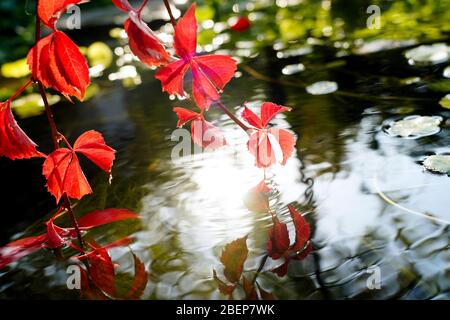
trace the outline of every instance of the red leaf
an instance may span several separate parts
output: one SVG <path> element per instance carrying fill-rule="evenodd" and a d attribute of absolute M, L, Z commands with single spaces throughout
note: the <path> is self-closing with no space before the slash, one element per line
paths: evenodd
<path fill-rule="evenodd" d="M 95 131 L 88 131 L 80 136 L 74 144 L 74 149 L 61 148 L 55 151 L 48 156 L 43 166 L 43 173 L 47 180 L 47 188 L 50 193 L 55 196 L 58 203 L 63 194 L 67 194 L 70 198 L 81 199 L 84 195 L 93 193 L 81 169 L 76 152 L 82 153 L 104 171 L 110 173 L 113 161 L 115 157 L 113 149 L 106 145 L 101 134 Z"/>
<path fill-rule="evenodd" d="M 247 145 L 250 152 L 255 158 L 255 165 L 260 168 L 268 168 L 276 163 L 276 158 L 270 141 L 268 137 L 268 132 L 258 131 L 250 136 L 249 140 Z"/>
<path fill-rule="evenodd" d="M 129 211 L 125 209 L 105 209 L 103 210 L 99 210 L 89 213 L 78 219 L 79 227 L 84 229 L 91 228 L 99 226 L 110 223 L 124 220 L 129 219 L 134 219 L 139 217 L 136 213 Z"/>
<path fill-rule="evenodd" d="M 269 236 L 269 240 L 267 244 L 267 248 L 268 254 L 272 259 L 278 259 L 283 256 L 285 252 L 289 249 L 290 242 L 289 238 L 289 234 L 287 226 L 285 223 L 281 223 L 275 216 L 274 223 L 272 227 L 268 232 Z"/>
<path fill-rule="evenodd" d="M 287 259 L 282 265 L 272 270 L 270 270 L 278 275 L 278 276 L 283 277 L 287 275 L 288 270 L 289 260 Z"/>
<path fill-rule="evenodd" d="M 291 156 L 294 150 L 296 142 L 296 139 L 294 135 L 288 131 L 283 129 L 279 129 L 271 128 L 273 129 L 269 129 L 269 133 L 273 135 L 278 142 L 280 146 L 283 155 L 283 159 L 280 161 L 281 165 L 286 165 L 287 161 Z"/>
<path fill-rule="evenodd" d="M 90 266 L 89 271 L 91 278 L 96 287 L 104 292 L 109 296 L 114 297 L 116 293 L 114 265 L 108 252 L 105 248 L 100 247 L 89 253 L 87 257 L 88 257 L 89 265 Z"/>
<path fill-rule="evenodd" d="M 191 126 L 191 130 L 192 140 L 198 145 L 205 149 L 210 150 L 214 150 L 223 146 L 227 144 L 224 136 L 222 132 L 216 127 L 210 123 L 202 119 L 192 121 Z"/>
<path fill-rule="evenodd" d="M 185 59 L 190 57 L 194 55 L 196 51 L 197 39 L 197 21 L 195 15 L 196 5 L 194 2 L 190 7 L 183 17 L 179 19 L 174 31 L 174 47 L 177 55 Z"/>
<path fill-rule="evenodd" d="M 165 66 L 161 67 L 155 75 L 155 77 L 161 81 L 163 91 L 164 91 L 171 95 L 175 94 L 181 97 L 185 97 L 186 93 L 184 90 L 183 81 L 185 74 L 190 66 L 183 60 L 178 60 Z"/>
<path fill-rule="evenodd" d="M 232 78 L 237 68 L 236 61 L 230 57 L 218 55 L 196 56 L 196 43 L 197 21 L 195 17 L 195 4 L 193 4 L 186 13 L 179 21 L 175 28 L 174 41 L 175 50 L 177 54 L 182 59 L 171 63 L 162 68 L 157 72 L 156 76 L 162 83 L 162 89 L 170 94 L 176 94 L 181 97 L 185 97 L 186 93 L 184 89 L 183 82 L 184 77 L 189 68 L 191 68 L 193 79 L 193 86 L 192 91 L 195 101 L 202 110 L 208 108 L 214 102 L 220 99 L 219 93 Z"/>
<path fill-rule="evenodd" d="M 27 255 L 32 253 L 42 248 L 43 244 L 47 241 L 47 235 L 43 234 L 35 237 L 31 237 L 20 239 L 10 243 L 5 246 L 0 248 L 0 270 L 5 267 Z"/>
<path fill-rule="evenodd" d="M 292 248 L 293 251 L 296 252 L 302 249 L 310 238 L 310 228 L 308 223 L 304 217 L 291 205 L 288 206 L 288 207 L 295 227 L 296 237 L 295 243 Z"/>
<path fill-rule="evenodd" d="M 146 272 L 144 264 L 141 261 L 135 254 L 133 254 L 135 269 L 135 274 L 132 286 L 129 292 L 127 293 L 126 298 L 129 299 L 137 299 L 141 298 L 147 285 L 148 279 L 148 273 Z"/>
<path fill-rule="evenodd" d="M 115 150 L 110 147 L 106 144 L 102 135 L 98 132 L 92 130 L 84 133 L 77 139 L 74 145 L 74 151 L 83 154 L 105 172 L 110 173 L 112 168 L 113 162 L 115 159 Z"/>
<path fill-rule="evenodd" d="M 46 222 L 47 234 L 47 243 L 46 243 L 49 248 L 54 249 L 61 248 L 65 242 L 58 232 L 53 222 L 55 218 L 53 218 Z"/>
<path fill-rule="evenodd" d="M 135 13 L 130 12 L 130 18 L 125 23 L 125 30 L 128 36 L 131 50 L 143 63 L 151 67 L 157 67 L 164 64 L 167 64 L 170 58 L 169 54 L 161 41 L 145 23 L 137 17 Z"/>
<path fill-rule="evenodd" d="M 55 24 L 57 20 L 66 8 L 71 5 L 83 3 L 90 0 L 40 0 L 38 4 L 38 13 L 39 17 L 44 24 L 51 29 L 55 29 Z"/>
<path fill-rule="evenodd" d="M 112 0 L 113 3 L 120 9 L 126 12 L 129 12 L 134 10 L 134 9 L 131 5 L 128 0 Z"/>
<path fill-rule="evenodd" d="M 66 92 L 62 91 L 63 94 L 70 94 L 71 90 L 74 89 L 78 92 L 74 96 L 81 100 L 83 100 L 87 86 L 89 85 L 89 72 L 86 60 L 75 43 L 62 32 L 56 30 L 53 46 L 53 51 L 57 66 L 62 76 L 68 83 L 70 88 L 67 88 Z"/>
<path fill-rule="evenodd" d="M 219 94 L 217 90 L 212 83 L 206 76 L 195 62 L 191 61 L 190 65 L 192 73 L 193 82 L 192 83 L 192 90 L 195 102 L 201 110 L 208 109 L 210 105 L 214 102 L 218 101 L 220 98 Z"/>
<path fill-rule="evenodd" d="M 246 242 L 247 240 L 247 236 L 234 241 L 226 245 L 222 252 L 220 259 L 224 267 L 224 274 L 227 280 L 233 283 L 237 283 L 239 280 L 243 271 L 244 265 L 248 255 L 248 250 Z"/>
<path fill-rule="evenodd" d="M 264 127 L 261 122 L 260 118 L 251 110 L 246 106 L 245 106 L 241 116 L 247 123 L 254 127 L 259 129 L 263 129 Z"/>
<path fill-rule="evenodd" d="M 247 17 L 243 16 L 239 17 L 235 20 L 235 21 L 230 27 L 231 30 L 238 32 L 243 32 L 247 31 L 250 27 L 251 25 L 250 21 Z"/>
<path fill-rule="evenodd" d="M 27 62 L 34 77 L 43 83 L 47 87 L 51 87 L 65 96 L 70 100 L 69 96 L 74 96 L 80 100 L 83 100 L 86 89 L 89 83 L 89 72 L 86 60 L 75 43 L 62 32 L 56 30 L 55 32 L 39 41 L 29 52 L 27 58 Z"/>
<path fill-rule="evenodd" d="M 81 169 L 77 155 L 73 151 L 66 148 L 62 148 L 55 151 L 48 156 L 43 166 L 43 174 L 47 180 L 47 189 L 56 199 L 58 204 L 63 194 L 67 194 L 71 198 L 80 199 L 85 195 L 93 193 Z"/>
<path fill-rule="evenodd" d="M 263 127 L 267 127 L 268 124 L 276 114 L 292 110 L 290 108 L 274 104 L 275 103 L 266 102 L 262 104 L 261 111 L 261 122 Z"/>
<path fill-rule="evenodd" d="M 184 108 L 176 107 L 172 110 L 177 114 L 179 121 L 178 119 L 177 127 L 181 128 L 183 125 L 192 120 L 199 117 L 201 115 L 195 112 Z"/>
<path fill-rule="evenodd" d="M 37 157 L 44 157 L 46 156 L 36 150 L 37 145 L 27 136 L 17 123 L 12 113 L 9 101 L 4 103 L 0 103 L 0 156 L 4 156 L 13 160 L 18 159 L 23 159 Z"/>

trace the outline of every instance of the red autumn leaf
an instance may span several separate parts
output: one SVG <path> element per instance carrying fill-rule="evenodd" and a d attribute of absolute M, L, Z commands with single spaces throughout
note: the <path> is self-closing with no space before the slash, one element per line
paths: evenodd
<path fill-rule="evenodd" d="M 270 188 L 266 185 L 263 179 L 259 184 L 251 189 L 246 195 L 244 199 L 244 203 L 249 210 L 253 212 L 258 213 L 268 212 L 269 208 L 269 199 L 268 195 Z"/>
<path fill-rule="evenodd" d="M 157 67 L 168 63 L 170 58 L 169 54 L 166 50 L 163 43 L 151 29 L 140 19 L 136 13 L 130 11 L 130 18 L 125 21 L 125 30 L 128 36 L 131 51 L 145 64 L 151 67 Z"/>
<path fill-rule="evenodd" d="M 128 0 L 112 0 L 113 3 L 120 9 L 126 12 L 129 12 L 134 10 L 134 9 L 131 5 Z"/>
<path fill-rule="evenodd" d="M 238 32 L 243 32 L 247 31 L 250 27 L 251 25 L 250 21 L 247 17 L 243 16 L 236 18 L 232 23 L 230 27 L 231 30 Z"/>
<path fill-rule="evenodd" d="M 192 92 L 197 105 L 202 109 L 208 109 L 211 104 L 220 99 L 220 93 L 233 76 L 237 68 L 236 61 L 229 56 L 217 55 L 196 56 L 197 34 L 197 21 L 195 15 L 196 4 L 193 4 L 179 21 L 175 28 L 174 37 L 174 47 L 177 54 L 181 59 L 168 64 L 160 69 L 156 74 L 156 78 L 162 82 L 163 91 L 183 97 L 186 97 L 183 80 L 189 68 L 192 72 Z"/>
<path fill-rule="evenodd" d="M 108 251 L 104 247 L 99 247 L 91 251 L 84 257 L 80 260 L 87 259 L 89 266 L 89 274 L 95 286 L 109 296 L 114 297 L 116 293 L 114 265 L 112 261 Z"/>
<path fill-rule="evenodd" d="M 37 145 L 27 136 L 17 123 L 12 113 L 9 101 L 0 104 L 0 156 L 4 156 L 13 160 L 18 159 L 23 159 L 37 157 L 45 157 L 45 155 L 36 150 Z"/>
<path fill-rule="evenodd" d="M 194 119 L 200 117 L 200 114 L 199 114 L 195 112 L 184 108 L 176 107 L 172 110 L 177 114 L 179 121 L 178 119 L 177 127 L 180 128 L 185 124 Z"/>
<path fill-rule="evenodd" d="M 192 140 L 198 145 L 207 150 L 213 150 L 217 149 L 226 145 L 226 140 L 221 130 L 203 119 L 199 119 L 192 121 L 191 126 L 191 130 Z"/>
<path fill-rule="evenodd" d="M 51 29 L 55 29 L 55 24 L 61 14 L 65 11 L 68 6 L 87 2 L 90 0 L 39 0 L 38 5 L 38 13 L 39 17 L 44 24 Z"/>
<path fill-rule="evenodd" d="M 278 218 L 274 217 L 274 223 L 272 227 L 268 232 L 269 236 L 269 240 L 267 244 L 267 248 L 268 254 L 272 259 L 278 259 L 284 255 L 289 248 L 290 242 L 288 229 L 286 224 L 279 221 Z"/>
<path fill-rule="evenodd" d="M 98 210 L 87 214 L 82 217 L 78 219 L 78 224 L 80 228 L 85 229 L 96 227 L 106 224 L 119 221 L 138 218 L 137 214 L 126 209 L 115 209 L 111 208 L 111 209 Z"/>
<path fill-rule="evenodd" d="M 54 222 L 55 216 L 48 221 L 46 222 L 47 234 L 47 241 L 46 243 L 48 247 L 52 249 L 56 249 L 61 247 L 64 245 L 65 241 L 61 236 L 59 231 L 54 224 Z"/>
<path fill-rule="evenodd" d="M 42 248 L 47 239 L 47 235 L 43 234 L 38 236 L 25 238 L 14 241 L 10 243 L 3 247 L 0 247 L 0 270 L 3 268 L 27 255 L 28 255 Z"/>
<path fill-rule="evenodd" d="M 278 275 L 278 276 L 282 277 L 286 276 L 287 272 L 288 272 L 288 268 L 290 260 L 288 259 L 286 259 L 284 263 L 280 266 L 272 270 L 270 270 Z"/>
<path fill-rule="evenodd" d="M 47 188 L 50 193 L 55 196 L 58 203 L 63 195 L 67 194 L 68 198 L 81 199 L 84 195 L 92 193 L 90 186 L 85 177 L 81 169 L 76 152 L 82 153 L 103 170 L 110 174 L 112 163 L 115 157 L 113 149 L 106 145 L 100 133 L 93 131 L 88 131 L 79 137 L 76 142 L 73 149 L 65 148 L 60 148 L 49 155 L 43 165 L 43 173 L 47 180 Z"/>
<path fill-rule="evenodd" d="M 128 299 L 137 299 L 141 298 L 147 285 L 148 279 L 148 273 L 146 272 L 144 264 L 141 261 L 135 254 L 133 254 L 135 270 L 135 273 L 131 289 L 130 290 L 127 294 L 126 297 Z"/>
<path fill-rule="evenodd" d="M 247 240 L 247 236 L 234 241 L 226 245 L 222 252 L 220 259 L 224 267 L 224 274 L 227 280 L 233 283 L 237 283 L 239 280 L 243 271 L 244 265 L 248 255 L 248 250 L 246 242 Z"/>
<path fill-rule="evenodd" d="M 250 152 L 256 159 L 255 164 L 259 167 L 267 168 L 273 165 L 278 161 L 284 166 L 291 155 L 295 146 L 296 140 L 295 136 L 288 131 L 283 129 L 267 128 L 268 124 L 276 114 L 290 110 L 289 108 L 271 103 L 265 102 L 261 108 L 261 117 L 259 117 L 252 111 L 245 106 L 242 116 L 254 129 L 256 132 L 251 135 L 248 144 L 248 148 Z M 281 153 L 278 157 L 274 148 L 279 146 Z M 274 143 L 279 145 L 275 147 Z"/>
<path fill-rule="evenodd" d="M 34 77 L 43 83 L 46 87 L 50 87 L 58 91 L 69 99 L 70 96 L 74 96 L 80 100 L 83 100 L 87 86 L 89 85 L 89 72 L 86 60 L 75 43 L 61 31 L 55 31 L 50 35 L 40 40 L 29 52 L 27 58 L 27 62 Z"/>

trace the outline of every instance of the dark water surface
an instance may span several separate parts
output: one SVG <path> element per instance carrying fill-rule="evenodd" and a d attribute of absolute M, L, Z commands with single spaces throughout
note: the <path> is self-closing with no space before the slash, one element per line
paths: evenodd
<path fill-rule="evenodd" d="M 270 171 L 268 177 L 272 187 L 271 204 L 283 218 L 288 216 L 286 205 L 294 202 L 304 209 L 312 228 L 312 238 L 316 248 L 305 260 L 290 264 L 289 277 L 281 278 L 266 272 L 261 277 L 261 285 L 281 299 L 364 298 L 449 299 L 450 295 L 449 221 L 450 217 L 449 176 L 426 172 L 420 164 L 427 155 L 450 152 L 449 111 L 438 104 L 442 94 L 429 90 L 427 84 L 441 77 L 445 64 L 423 67 L 409 65 L 404 55 L 404 48 L 363 55 L 350 54 L 336 58 L 339 49 L 324 45 L 312 45 L 309 54 L 278 54 L 291 48 L 276 50 L 270 46 L 263 48 L 255 58 L 240 66 L 239 78 L 233 80 L 223 93 L 223 102 L 239 115 L 244 101 L 255 107 L 264 100 L 293 107 L 292 112 L 277 117 L 273 123 L 296 133 L 299 137 L 295 153 L 285 166 Z M 92 231 L 87 235 L 102 244 L 130 234 L 137 240 L 130 247 L 143 260 L 150 275 L 144 299 L 213 299 L 221 297 L 212 276 L 212 268 L 220 269 L 219 255 L 224 245 L 249 233 L 250 256 L 245 270 L 256 270 L 264 250 L 271 217 L 248 212 L 243 202 L 244 194 L 261 180 L 262 174 L 247 151 L 245 134 L 217 110 L 211 110 L 209 118 L 225 132 L 229 146 L 211 153 L 173 160 L 171 135 L 176 126 L 176 115 L 170 110 L 174 105 L 189 106 L 187 101 L 178 102 L 169 100 L 150 70 L 139 70 L 142 84 L 126 89 L 120 81 L 109 82 L 106 74 L 94 81 L 102 90 L 82 105 L 59 104 L 54 107 L 56 120 L 62 132 L 73 142 L 83 130 L 94 129 L 102 132 L 108 144 L 117 150 L 112 185 L 107 185 L 107 176 L 86 162 L 82 162 L 95 193 L 76 204 L 76 213 L 80 215 L 95 209 L 121 207 L 137 211 L 143 219 L 112 224 Z M 55 200 L 46 194 L 38 160 L 14 162 L 0 159 L 0 173 L 2 178 L 0 244 L 44 230 L 42 222 L 50 217 Z M 78 293 L 65 289 L 67 261 L 57 262 L 52 252 L 41 250 L 0 271 L 0 298 L 76 298 Z M 384 129 L 389 123 L 411 115 L 430 115 L 443 117 L 440 133 L 416 139 L 404 139 L 389 135 Z M 45 115 L 21 120 L 22 127 L 45 151 L 50 148 Z M 323 80 L 337 82 L 340 90 L 326 95 L 310 95 L 304 87 Z M 120 265 L 119 270 L 134 272 L 129 248 L 112 249 L 112 259 Z M 381 273 L 381 290 L 369 290 L 366 285 L 370 266 L 379 266 Z M 285 66 L 300 64 L 305 65 L 305 70 L 292 75 Z M 266 269 L 277 266 L 277 262 L 269 262 Z M 404 79 L 418 78 L 410 84 Z"/>

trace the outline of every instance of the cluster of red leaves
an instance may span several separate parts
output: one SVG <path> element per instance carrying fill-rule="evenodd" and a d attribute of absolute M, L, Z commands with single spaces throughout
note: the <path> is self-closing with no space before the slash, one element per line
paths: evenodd
<path fill-rule="evenodd" d="M 56 29 L 56 23 L 60 15 L 68 6 L 81 3 L 86 1 L 80 0 L 47 0 L 38 2 L 38 14 L 40 19 L 46 26 L 52 30 L 51 34 L 44 38 L 40 39 L 28 54 L 27 61 L 34 79 L 39 80 L 45 87 L 52 88 L 62 94 L 69 99 L 73 96 L 80 100 L 83 100 L 89 81 L 89 72 L 86 60 L 75 43 L 64 33 Z"/>
<path fill-rule="evenodd" d="M 295 136 L 287 130 L 272 128 L 268 128 L 269 122 L 279 113 L 290 111 L 290 108 L 266 102 L 261 105 L 261 114 L 259 118 L 255 113 L 245 106 L 242 116 L 248 124 L 252 126 L 254 132 L 251 135 L 248 144 L 248 148 L 250 152 L 256 159 L 256 166 L 263 168 L 267 168 L 275 164 L 277 161 L 284 165 L 291 156 L 295 146 L 296 140 Z M 275 148 L 276 147 L 281 150 L 281 154 L 277 155 Z"/>
<path fill-rule="evenodd" d="M 0 248 L 0 269 L 1 269 L 25 256 L 43 248 L 54 249 L 59 249 L 67 245 L 71 245 L 73 240 L 78 236 L 74 228 L 60 227 L 54 223 L 57 218 L 61 216 L 62 210 L 60 209 L 51 219 L 46 222 L 46 233 L 36 236 L 20 239 L 12 242 Z M 105 209 L 89 213 L 78 219 L 78 224 L 81 231 L 86 231 L 90 229 L 110 223 L 125 220 L 138 218 L 137 214 L 124 209 Z"/>
<path fill-rule="evenodd" d="M 216 270 L 213 270 L 213 277 L 217 284 L 221 293 L 229 297 L 229 299 L 233 299 L 233 294 L 238 287 L 242 287 L 244 291 L 246 299 L 253 300 L 273 300 L 275 296 L 261 288 L 255 278 L 251 279 L 243 275 L 245 260 L 246 262 L 248 256 L 247 237 L 246 235 L 245 237 L 237 239 L 225 246 L 221 255 L 220 260 L 224 268 L 224 275 L 228 283 L 220 279 L 217 274 Z"/>
<path fill-rule="evenodd" d="M 290 204 L 288 207 L 294 226 L 295 232 L 295 241 L 291 246 L 287 224 L 280 222 L 276 216 L 273 216 L 273 227 L 268 231 L 269 237 L 267 245 L 267 250 L 270 257 L 275 260 L 282 258 L 284 258 L 284 263 L 279 267 L 272 271 L 276 273 L 280 276 L 286 275 L 289 263 L 292 260 L 302 260 L 311 252 L 312 247 L 309 241 L 310 237 L 310 228 L 308 223 L 304 217 Z"/>

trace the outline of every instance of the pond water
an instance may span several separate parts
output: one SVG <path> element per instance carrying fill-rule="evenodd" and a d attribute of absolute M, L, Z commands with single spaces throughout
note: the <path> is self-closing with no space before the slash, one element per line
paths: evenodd
<path fill-rule="evenodd" d="M 429 84 L 440 80 L 446 64 L 412 66 L 404 55 L 405 47 L 364 54 L 342 53 L 341 48 L 315 43 L 307 46 L 295 43 L 287 47 L 265 46 L 240 66 L 238 75 L 225 90 L 222 101 L 240 116 L 244 100 L 251 107 L 257 107 L 264 100 L 292 107 L 292 111 L 276 117 L 273 123 L 296 133 L 298 137 L 295 153 L 285 166 L 270 170 L 267 177 L 271 187 L 270 202 L 282 219 L 290 216 L 285 205 L 293 203 L 302 209 L 311 225 L 314 251 L 303 260 L 291 263 L 287 277 L 281 278 L 270 272 L 263 272 L 258 280 L 263 288 L 281 299 L 365 298 L 450 299 L 450 258 L 449 249 L 450 199 L 449 195 L 450 179 L 447 175 L 434 174 L 424 169 L 422 163 L 428 155 L 450 153 L 450 111 L 438 104 L 444 93 L 431 90 Z M 212 269 L 220 270 L 220 253 L 227 243 L 249 234 L 248 246 L 250 251 L 244 270 L 255 271 L 264 253 L 271 219 L 269 215 L 251 213 L 244 205 L 244 195 L 263 178 L 246 149 L 246 134 L 218 110 L 212 110 L 209 118 L 224 131 L 230 145 L 216 151 L 174 160 L 170 157 L 176 141 L 170 141 L 177 119 L 171 108 L 175 106 L 190 106 L 187 101 L 171 101 L 161 90 L 160 83 L 153 78 L 153 70 L 138 69 L 142 83 L 130 88 L 121 81 L 108 81 L 108 71 L 93 82 L 101 89 L 93 98 L 82 104 L 57 104 L 54 108 L 57 124 L 71 142 L 83 131 L 93 129 L 102 132 L 108 144 L 117 150 L 112 184 L 108 186 L 106 175 L 82 162 L 95 193 L 76 204 L 75 211 L 80 215 L 100 208 L 121 207 L 137 211 L 143 219 L 112 224 L 89 232 L 88 236 L 100 243 L 107 243 L 122 236 L 132 235 L 135 241 L 129 246 L 143 261 L 150 275 L 144 299 L 223 299 L 212 277 Z M 3 205 L 0 244 L 25 236 L 36 234 L 44 229 L 42 223 L 51 216 L 55 200 L 46 195 L 39 161 L 12 162 L 1 158 L 0 173 L 3 181 L 8 181 L 0 196 Z M 77 298 L 79 293 L 66 289 L 68 261 L 56 261 L 51 251 L 39 251 L 0 271 L 0 298 Z M 391 125 L 410 116 L 428 116 L 441 117 L 436 129 L 422 136 L 404 137 L 392 134 Z M 45 115 L 38 115 L 20 121 L 23 128 L 43 149 L 50 148 Z M 129 248 L 111 249 L 113 259 L 123 273 L 134 271 Z M 366 285 L 372 267 L 379 267 L 381 282 L 380 290 L 370 290 Z M 268 270 L 278 265 L 278 261 L 269 261 L 263 269 Z M 314 94 L 310 94 L 306 88 L 314 84 Z M 112 48 L 118 43 L 108 41 Z"/>

